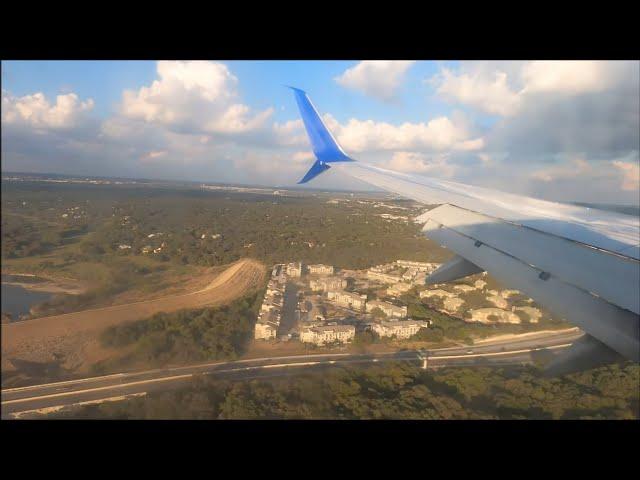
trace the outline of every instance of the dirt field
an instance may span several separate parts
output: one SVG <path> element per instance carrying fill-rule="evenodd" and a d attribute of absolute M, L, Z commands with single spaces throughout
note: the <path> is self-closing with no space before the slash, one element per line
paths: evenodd
<path fill-rule="evenodd" d="M 99 345 L 98 336 L 107 327 L 118 324 L 145 318 L 159 312 L 168 312 L 188 308 L 196 308 L 227 303 L 257 287 L 261 286 L 265 278 L 265 267 L 255 260 L 243 259 L 231 265 L 205 287 L 187 294 L 167 296 L 150 300 L 40 318 L 2 325 L 2 371 L 11 371 L 16 368 L 10 359 L 15 359 L 44 363 L 54 361 L 56 356 L 63 359 L 64 369 L 81 371 L 85 366 L 108 357 L 110 353 Z"/>

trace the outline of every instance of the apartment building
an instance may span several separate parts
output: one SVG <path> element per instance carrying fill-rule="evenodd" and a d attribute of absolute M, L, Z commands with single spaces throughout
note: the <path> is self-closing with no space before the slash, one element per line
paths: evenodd
<path fill-rule="evenodd" d="M 347 308 L 358 311 L 364 311 L 365 309 L 367 299 L 366 295 L 362 295 L 355 293 L 337 290 L 329 290 L 327 293 L 327 298 L 338 305 Z"/>
<path fill-rule="evenodd" d="M 421 262 L 405 260 L 396 260 L 396 265 L 406 268 L 411 268 L 428 272 L 431 272 L 438 268 L 439 264 L 426 262 Z"/>
<path fill-rule="evenodd" d="M 347 281 L 345 279 L 337 277 L 325 277 L 327 278 L 311 279 L 309 283 L 311 290 L 316 291 L 343 290 L 347 285 Z"/>
<path fill-rule="evenodd" d="M 504 309 L 508 307 L 508 302 L 504 297 L 497 295 L 491 295 L 493 296 L 488 296 L 486 299 L 487 301 L 493 304 L 497 307 L 501 309 Z"/>
<path fill-rule="evenodd" d="M 334 342 L 345 343 L 351 342 L 355 336 L 355 326 L 349 325 L 332 325 L 330 326 L 319 326 L 303 328 L 300 333 L 300 341 L 304 343 L 311 343 L 317 345 L 323 345 Z"/>
<path fill-rule="evenodd" d="M 482 280 L 476 280 L 474 283 L 475 288 L 481 290 L 483 290 L 486 286 L 487 284 L 488 283 Z"/>
<path fill-rule="evenodd" d="M 268 340 L 276 338 L 277 326 L 271 323 L 256 323 L 254 334 L 256 340 L 257 339 Z"/>
<path fill-rule="evenodd" d="M 500 296 L 501 296 L 506 299 L 512 296 L 520 294 L 521 293 L 517 290 L 511 289 L 505 289 L 500 292 Z"/>
<path fill-rule="evenodd" d="M 379 282 L 384 283 L 394 284 L 402 281 L 401 276 L 382 272 L 379 272 L 372 269 L 367 270 L 367 279 L 374 280 Z"/>
<path fill-rule="evenodd" d="M 456 285 L 453 287 L 454 289 L 464 293 L 469 292 L 475 290 L 475 287 L 463 284 L 459 284 L 461 285 Z"/>
<path fill-rule="evenodd" d="M 412 288 L 412 284 L 402 283 L 398 283 L 391 286 L 387 289 L 387 294 L 391 296 L 398 296 L 403 294 L 410 290 Z"/>
<path fill-rule="evenodd" d="M 390 318 L 405 318 L 407 315 L 407 306 L 397 306 L 387 302 L 373 300 L 366 303 L 366 310 L 368 313 L 372 312 L 375 308 L 379 308 L 383 312 Z"/>
<path fill-rule="evenodd" d="M 423 321 L 405 320 L 403 321 L 390 321 L 373 324 L 371 328 L 379 337 L 388 337 L 395 336 L 399 339 L 406 339 L 411 337 L 417 333 L 422 328 L 429 328 L 429 323 Z"/>
<path fill-rule="evenodd" d="M 429 298 L 436 297 L 445 298 L 456 297 L 456 294 L 440 289 L 427 289 L 429 290 L 424 290 L 419 293 L 420 298 Z"/>
<path fill-rule="evenodd" d="M 334 275 L 334 267 L 331 265 L 317 264 L 312 265 L 308 265 L 307 269 L 309 274 L 314 275 Z"/>
<path fill-rule="evenodd" d="M 303 270 L 303 266 L 301 262 L 293 262 L 286 265 L 286 272 L 288 276 L 295 278 L 298 278 L 302 276 Z"/>
<path fill-rule="evenodd" d="M 508 323 L 517 324 L 521 323 L 520 317 L 516 314 L 510 311 L 504 310 L 497 308 L 483 308 L 470 311 L 471 317 L 468 321 L 472 321 L 489 324 L 496 323 Z"/>
<path fill-rule="evenodd" d="M 465 303 L 462 299 L 455 297 L 449 297 L 451 298 L 446 298 L 443 303 L 444 308 L 447 312 L 452 313 L 454 313 L 458 311 L 461 306 Z"/>

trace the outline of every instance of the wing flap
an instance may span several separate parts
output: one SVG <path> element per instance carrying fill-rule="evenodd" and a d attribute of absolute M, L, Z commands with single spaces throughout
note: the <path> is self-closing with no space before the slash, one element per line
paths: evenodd
<path fill-rule="evenodd" d="M 422 222 L 426 222 L 430 219 L 465 235 L 472 237 L 543 271 L 548 272 L 563 281 L 595 294 L 610 302 L 640 315 L 640 262 L 635 260 L 615 255 L 562 238 L 449 205 L 443 205 L 427 212 L 418 218 Z"/>
<path fill-rule="evenodd" d="M 543 271 L 472 237 L 466 236 L 430 219 L 425 226 L 424 232 L 427 236 L 478 266 L 488 271 L 503 283 L 510 285 L 544 304 L 553 311 L 581 328 L 627 358 L 637 362 L 640 360 L 640 327 L 638 315 L 618 307 L 573 285 L 564 282 L 556 277 L 543 275 Z"/>

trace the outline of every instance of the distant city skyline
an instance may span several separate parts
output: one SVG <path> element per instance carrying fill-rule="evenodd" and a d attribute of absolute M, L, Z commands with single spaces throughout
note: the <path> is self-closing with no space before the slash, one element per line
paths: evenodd
<path fill-rule="evenodd" d="M 354 158 L 387 168 L 505 190 L 552 200 L 639 205 L 640 201 L 640 123 L 639 62 L 557 61 L 480 62 L 382 61 L 200 61 L 193 62 L 111 61 L 6 61 L 2 63 L 2 171 L 262 185 L 293 187 L 310 166 L 313 158 L 291 92 L 283 85 L 292 85 L 306 90 L 340 143 Z M 328 172 L 309 186 L 315 188 L 370 190 L 367 185 Z"/>

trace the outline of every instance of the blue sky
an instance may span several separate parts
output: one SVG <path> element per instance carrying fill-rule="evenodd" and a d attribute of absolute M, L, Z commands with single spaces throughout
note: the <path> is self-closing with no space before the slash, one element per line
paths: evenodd
<path fill-rule="evenodd" d="M 245 102 L 257 109 L 264 109 L 277 104 L 274 118 L 280 122 L 296 118 L 297 112 L 289 91 L 283 86 L 290 85 L 307 90 L 313 97 L 314 101 L 341 121 L 346 121 L 355 112 L 375 120 L 397 123 L 408 121 L 417 122 L 448 112 L 451 107 L 435 96 L 430 97 L 422 81 L 436 74 L 438 65 L 444 65 L 451 62 L 421 62 L 407 72 L 405 84 L 397 91 L 397 98 L 387 102 L 382 102 L 365 95 L 336 88 L 334 78 L 359 62 L 351 61 L 230 61 L 225 62 L 239 79 L 256 79 L 249 82 L 240 82 L 239 91 Z M 137 89 L 152 82 L 156 77 L 156 61 L 8 61 L 3 63 L 3 88 L 18 96 L 27 95 L 40 90 L 50 99 L 61 93 L 75 92 L 81 98 L 92 98 L 96 101 L 95 113 L 103 117 L 112 114 L 125 89 Z M 418 97 L 423 102 L 415 102 Z"/>
<path fill-rule="evenodd" d="M 125 176 L 284 185 L 294 184 L 313 161 L 291 93 L 284 85 L 294 85 L 307 91 L 343 147 L 356 158 L 393 169 L 457 180 L 557 200 L 638 203 L 638 62 L 516 62 L 220 61 L 177 62 L 134 61 L 10 61 L 2 63 L 2 170 Z M 314 187 L 363 188 L 328 172 Z"/>

